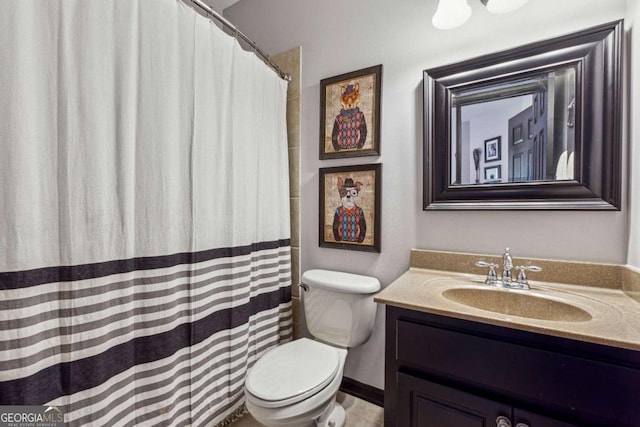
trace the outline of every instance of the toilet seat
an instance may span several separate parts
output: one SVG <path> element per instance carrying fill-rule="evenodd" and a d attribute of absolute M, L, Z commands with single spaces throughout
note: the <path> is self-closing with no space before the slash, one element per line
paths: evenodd
<path fill-rule="evenodd" d="M 255 364 L 248 374 L 246 380 L 245 387 L 257 403 L 266 408 L 275 408 L 293 404 L 314 395 L 328 385 L 334 378 L 339 370 L 340 360 L 337 349 L 325 344 L 305 338 L 302 338 L 277 347 L 264 354 Z"/>

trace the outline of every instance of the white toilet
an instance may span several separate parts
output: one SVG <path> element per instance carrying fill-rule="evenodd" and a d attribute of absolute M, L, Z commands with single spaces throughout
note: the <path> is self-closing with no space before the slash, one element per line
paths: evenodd
<path fill-rule="evenodd" d="M 341 383 L 347 352 L 346 348 L 361 345 L 368 340 L 372 332 L 376 309 L 372 295 L 380 289 L 380 283 L 377 278 L 327 270 L 309 270 L 302 275 L 301 291 L 308 330 L 317 340 L 302 338 L 279 346 L 265 353 L 248 372 L 245 384 L 246 406 L 251 415 L 259 422 L 268 427 L 286 426 L 297 427 L 342 427 L 345 422 L 345 411 L 336 401 L 336 394 Z"/>

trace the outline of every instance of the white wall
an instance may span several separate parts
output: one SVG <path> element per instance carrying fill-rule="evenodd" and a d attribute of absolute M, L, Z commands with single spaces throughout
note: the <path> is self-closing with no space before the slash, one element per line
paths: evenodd
<path fill-rule="evenodd" d="M 484 174 L 485 168 L 501 166 L 501 180 L 507 183 L 509 179 L 509 156 L 508 152 L 509 144 L 509 128 L 508 119 L 516 115 L 533 104 L 533 95 L 526 95 L 465 106 L 462 109 L 461 117 L 463 122 L 470 123 L 470 134 L 466 144 L 461 148 L 471 154 L 475 148 L 481 149 L 480 172 L 480 182 L 486 182 Z M 501 156 L 500 161 L 485 162 L 485 140 L 500 136 Z M 475 179 L 475 165 L 471 155 L 467 155 L 472 159 L 467 163 L 471 180 L 461 181 L 465 183 L 473 183 Z"/>
<path fill-rule="evenodd" d="M 453 212 L 422 212 L 422 73 L 424 69 L 470 58 L 542 39 L 560 35 L 624 17 L 626 8 L 625 0 L 534 0 L 517 12 L 502 16 L 489 14 L 478 0 L 468 0 L 474 11 L 470 21 L 458 30 L 443 32 L 433 29 L 430 21 L 437 5 L 437 0 L 323 0 L 243 0 L 225 10 L 225 16 L 272 54 L 302 45 L 301 140 L 301 270 L 318 267 L 349 271 L 378 277 L 385 286 L 408 269 L 409 251 L 411 247 L 472 252 L 499 253 L 508 245 L 516 256 L 625 263 L 627 248 L 627 212 Z M 322 167 L 374 162 L 383 162 L 382 253 L 376 254 L 318 248 L 318 168 Z M 320 161 L 318 157 L 319 131 L 319 83 L 321 79 L 381 63 L 384 67 L 380 157 Z M 383 388 L 384 328 L 383 310 L 379 307 L 376 330 L 372 338 L 365 346 L 350 351 L 345 373 L 348 377 Z"/>
<path fill-rule="evenodd" d="M 629 213 L 630 227 L 627 264 L 640 268 L 640 139 L 640 122 L 638 114 L 640 113 L 640 81 L 629 79 L 629 95 L 628 100 L 629 110 L 626 129 L 629 134 L 628 140 L 632 142 L 629 157 L 629 164 L 635 166 L 630 168 L 629 205 Z M 627 0 L 628 13 L 626 23 L 629 35 L 626 40 L 628 49 L 631 53 L 631 58 L 628 62 L 626 68 L 628 76 L 638 76 L 640 72 L 640 0 Z"/>

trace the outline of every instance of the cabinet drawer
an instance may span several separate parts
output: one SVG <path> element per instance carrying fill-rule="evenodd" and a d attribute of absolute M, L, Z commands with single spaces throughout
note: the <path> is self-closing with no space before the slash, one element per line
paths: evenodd
<path fill-rule="evenodd" d="M 613 419 L 620 420 L 620 425 L 637 426 L 637 410 L 640 406 L 640 371 L 597 361 L 498 340 L 457 331 L 439 328 L 404 320 L 397 320 L 396 360 L 400 369 L 405 367 L 452 382 L 487 390 L 512 401 L 549 408 L 555 413 L 572 417 L 577 414 L 594 425 Z"/>

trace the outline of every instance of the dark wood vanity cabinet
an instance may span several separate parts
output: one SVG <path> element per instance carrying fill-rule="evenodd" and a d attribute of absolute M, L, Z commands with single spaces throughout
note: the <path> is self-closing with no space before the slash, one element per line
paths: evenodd
<path fill-rule="evenodd" d="M 511 426 L 526 427 L 577 427 L 577 424 L 569 424 L 538 414 L 516 408 L 501 402 L 484 398 L 433 382 L 398 372 L 398 407 L 397 424 L 402 426 L 473 427 L 485 427 L 492 426 L 507 427 Z M 499 425 L 502 416 L 503 426 Z"/>
<path fill-rule="evenodd" d="M 640 352 L 539 334 L 387 306 L 386 319 L 385 427 L 605 427 L 640 427 Z"/>

